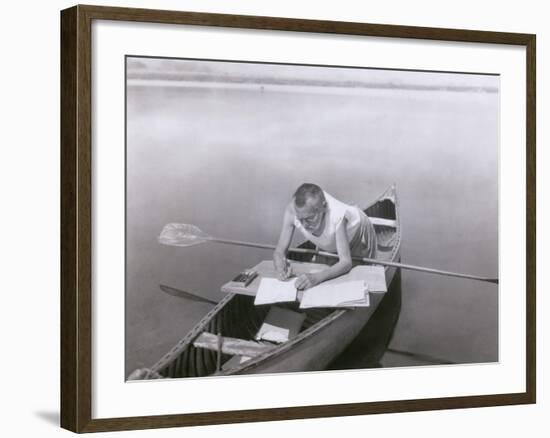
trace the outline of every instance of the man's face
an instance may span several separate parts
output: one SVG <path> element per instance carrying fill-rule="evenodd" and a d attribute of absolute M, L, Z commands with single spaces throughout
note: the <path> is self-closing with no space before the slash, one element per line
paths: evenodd
<path fill-rule="evenodd" d="M 326 202 L 321 198 L 319 197 L 307 198 L 305 205 L 301 207 L 294 206 L 297 218 L 307 231 L 313 233 L 320 230 L 326 209 Z"/>

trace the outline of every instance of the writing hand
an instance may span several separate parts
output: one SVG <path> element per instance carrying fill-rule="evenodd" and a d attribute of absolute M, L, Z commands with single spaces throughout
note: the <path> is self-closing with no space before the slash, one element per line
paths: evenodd
<path fill-rule="evenodd" d="M 277 272 L 277 276 L 279 280 L 284 281 L 288 279 L 293 276 L 293 273 L 291 265 L 287 259 L 284 259 L 283 266 L 279 266 L 275 262 L 275 267 Z"/>

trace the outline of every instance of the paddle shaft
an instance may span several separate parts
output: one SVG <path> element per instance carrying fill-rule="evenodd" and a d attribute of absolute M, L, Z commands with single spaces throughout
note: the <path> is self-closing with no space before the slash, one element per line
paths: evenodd
<path fill-rule="evenodd" d="M 498 278 L 490 278 L 471 275 L 435 269 L 389 261 L 384 261 L 376 259 L 357 257 L 352 257 L 353 260 L 385 266 L 405 269 L 409 270 L 453 277 L 476 280 L 498 284 Z M 251 242 L 232 240 L 214 238 L 210 238 L 207 240 L 225 244 L 249 247 L 274 250 L 276 246 L 272 245 L 262 244 Z M 316 255 L 320 255 L 332 258 L 338 258 L 339 255 L 329 252 L 303 248 L 289 248 L 288 252 L 311 254 Z"/>

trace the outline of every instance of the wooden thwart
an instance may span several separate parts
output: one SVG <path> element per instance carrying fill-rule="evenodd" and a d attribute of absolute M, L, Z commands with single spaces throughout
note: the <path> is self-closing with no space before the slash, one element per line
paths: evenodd
<path fill-rule="evenodd" d="M 385 226 L 395 228 L 397 227 L 397 223 L 395 219 L 389 219 L 374 217 L 369 217 L 370 220 L 373 225 Z"/>
<path fill-rule="evenodd" d="M 255 357 L 275 347 L 271 344 L 260 342 L 251 341 L 228 337 L 223 337 L 221 341 L 221 352 L 225 354 L 234 355 L 241 355 L 249 357 Z M 208 332 L 204 332 L 192 343 L 195 347 L 218 351 L 219 345 L 219 337 L 216 335 Z"/>

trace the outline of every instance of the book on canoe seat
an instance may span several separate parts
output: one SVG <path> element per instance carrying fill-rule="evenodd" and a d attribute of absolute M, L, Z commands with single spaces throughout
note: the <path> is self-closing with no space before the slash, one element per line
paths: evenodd
<path fill-rule="evenodd" d="M 327 281 L 297 294 L 295 286 L 295 277 L 285 281 L 267 277 L 261 278 L 255 298 L 254 304 L 259 305 L 283 302 L 291 302 L 297 299 L 301 302 L 301 308 L 322 307 L 368 307 L 370 304 L 368 292 L 386 292 L 385 269 L 380 266 L 367 266 L 363 265 L 354 267 L 349 273 Z"/>
<path fill-rule="evenodd" d="M 221 291 L 227 293 L 237 293 L 256 297 L 255 304 L 266 304 L 296 300 L 301 301 L 303 297 L 303 291 L 296 292 L 294 286 L 295 277 L 283 282 L 276 280 L 277 275 L 272 260 L 264 260 L 251 269 L 258 273 L 257 277 L 245 287 L 241 286 L 237 287 L 234 282 L 228 282 L 222 286 Z M 382 266 L 362 265 L 358 265 L 353 268 L 346 274 L 322 283 L 323 284 L 337 284 L 344 283 L 356 280 L 361 280 L 365 281 L 369 292 L 379 293 L 387 291 L 385 274 L 385 270 Z M 327 265 L 303 262 L 291 262 L 292 270 L 297 277 L 302 274 L 318 272 L 328 268 Z M 257 297 L 261 283 L 270 278 L 271 283 L 266 283 L 271 287 L 275 283 L 277 291 L 267 289 L 267 296 L 262 292 L 262 296 Z M 279 283 L 283 283 L 289 290 L 279 290 Z M 368 302 L 363 302 L 361 306 L 368 306 Z"/>

